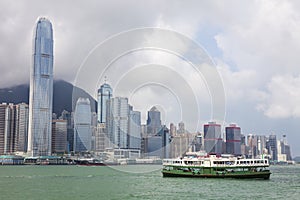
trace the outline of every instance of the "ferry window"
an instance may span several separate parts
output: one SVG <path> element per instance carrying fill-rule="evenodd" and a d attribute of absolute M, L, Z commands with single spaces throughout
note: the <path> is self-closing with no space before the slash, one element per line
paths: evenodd
<path fill-rule="evenodd" d="M 265 163 L 267 163 L 267 160 L 265 160 Z"/>
<path fill-rule="evenodd" d="M 253 161 L 251 161 L 251 164 L 253 164 Z"/>

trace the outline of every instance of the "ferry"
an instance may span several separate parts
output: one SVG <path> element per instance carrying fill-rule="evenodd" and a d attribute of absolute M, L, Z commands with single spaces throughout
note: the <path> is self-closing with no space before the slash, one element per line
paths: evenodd
<path fill-rule="evenodd" d="M 163 167 L 162 171 L 163 177 L 180 177 L 215 178 L 227 178 L 250 179 L 269 179 L 271 174 L 270 170 L 268 169 L 269 165 L 269 159 L 248 159 L 240 157 L 228 156 L 219 156 L 211 154 L 213 155 L 201 156 L 196 156 L 192 155 L 181 158 L 173 159 L 163 159 Z"/>
<path fill-rule="evenodd" d="M 104 165 L 103 161 L 93 158 L 82 158 L 80 159 L 75 160 L 73 161 L 77 164 L 75 165 L 90 166 L 105 166 L 105 163 Z"/>

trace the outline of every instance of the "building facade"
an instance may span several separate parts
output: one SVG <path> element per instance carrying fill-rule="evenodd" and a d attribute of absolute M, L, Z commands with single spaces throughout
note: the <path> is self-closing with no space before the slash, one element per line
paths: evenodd
<path fill-rule="evenodd" d="M 112 148 L 128 148 L 128 126 L 129 110 L 128 99 L 123 97 L 115 97 L 107 101 L 107 115 L 106 113 L 107 118 L 106 121 L 107 135 L 110 141 L 109 147 Z"/>
<path fill-rule="evenodd" d="M 204 125 L 204 148 L 206 152 L 206 153 L 210 153 L 221 154 L 222 152 L 222 146 L 221 129 L 221 125 L 216 123 L 217 122 L 209 122 L 209 123 Z"/>
<path fill-rule="evenodd" d="M 28 133 L 29 107 L 27 104 L 23 103 L 16 105 L 16 144 L 17 142 L 16 151 L 21 152 L 27 152 L 28 138 Z"/>
<path fill-rule="evenodd" d="M 129 115 L 129 121 L 128 140 L 129 138 L 128 144 L 129 144 L 128 148 L 133 149 L 141 149 L 141 114 L 139 111 L 135 111 L 131 109 L 130 108 Z"/>
<path fill-rule="evenodd" d="M 157 135 L 161 134 L 162 127 L 161 120 L 161 114 L 159 110 L 154 106 L 148 111 L 147 122 L 147 133 L 150 135 Z"/>
<path fill-rule="evenodd" d="M 105 123 L 106 121 L 106 111 L 107 101 L 111 99 L 113 94 L 113 91 L 110 85 L 106 83 L 102 84 L 98 90 L 97 98 L 98 102 L 97 112 L 98 114 L 98 122 L 101 123 Z"/>
<path fill-rule="evenodd" d="M 48 19 L 44 18 L 40 18 L 37 23 L 35 31 L 34 45 L 33 50 L 33 64 L 30 71 L 30 84 L 29 107 L 29 120 L 28 143 L 28 152 L 30 156 L 47 156 L 51 155 L 51 128 L 53 92 L 53 35 L 52 24 Z"/>
<path fill-rule="evenodd" d="M 52 153 L 59 154 L 64 154 L 66 151 L 67 153 L 67 120 L 53 120 L 52 123 Z"/>
<path fill-rule="evenodd" d="M 226 136 L 226 153 L 229 154 L 237 155 L 241 155 L 241 128 L 236 125 L 237 124 L 230 124 L 229 126 L 225 128 Z"/>
<path fill-rule="evenodd" d="M 86 152 L 91 150 L 91 141 L 92 137 L 91 124 L 91 109 L 90 102 L 88 98 L 78 98 L 75 109 L 74 116 L 74 151 L 77 152 Z"/>

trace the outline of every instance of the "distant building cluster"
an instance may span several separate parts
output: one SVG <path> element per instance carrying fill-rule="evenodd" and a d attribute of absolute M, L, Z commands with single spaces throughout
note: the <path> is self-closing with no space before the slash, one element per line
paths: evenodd
<path fill-rule="evenodd" d="M 37 23 L 34 40 L 34 54 L 30 77 L 30 94 L 29 105 L 22 103 L 14 105 L 4 103 L 0 104 L 0 155 L 22 155 L 33 157 L 58 155 L 97 156 L 109 162 L 114 162 L 119 159 L 137 159 L 150 158 L 157 159 L 175 157 L 179 157 L 190 151 L 205 151 L 205 153 L 242 155 L 253 158 L 266 156 L 276 162 L 292 160 L 290 147 L 287 143 L 285 136 L 279 141 L 274 134 L 267 136 L 250 134 L 245 137 L 241 132 L 241 128 L 234 124 L 227 126 L 224 133 L 220 124 L 211 121 L 203 126 L 203 132 L 191 133 L 186 130 L 184 122 L 179 122 L 178 128 L 172 122 L 169 128 L 162 123 L 160 111 L 154 106 L 148 111 L 146 123 L 142 125 L 140 112 L 135 110 L 128 102 L 128 97 L 114 97 L 112 87 L 105 82 L 98 90 L 97 94 L 98 106 L 97 113 L 91 111 L 90 99 L 78 97 L 73 113 L 65 110 L 58 116 L 52 113 L 53 89 L 53 40 L 52 25 L 50 21 L 44 18 L 40 18 Z"/>

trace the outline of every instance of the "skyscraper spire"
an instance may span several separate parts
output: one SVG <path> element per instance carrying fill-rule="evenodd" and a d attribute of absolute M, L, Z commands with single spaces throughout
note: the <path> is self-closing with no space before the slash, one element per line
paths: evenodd
<path fill-rule="evenodd" d="M 30 71 L 30 82 L 29 117 L 28 146 L 28 152 L 30 156 L 44 156 L 51 155 L 51 128 L 52 112 L 53 90 L 53 37 L 52 24 L 48 19 L 41 17 L 36 24 L 33 48 L 33 64 Z"/>
<path fill-rule="evenodd" d="M 113 94 L 113 91 L 110 85 L 106 83 L 106 75 L 105 77 L 105 83 L 103 85 L 102 84 L 98 90 L 98 112 L 98 122 L 101 123 L 105 123 L 106 121 L 106 105 L 108 100 L 112 98 Z"/>

